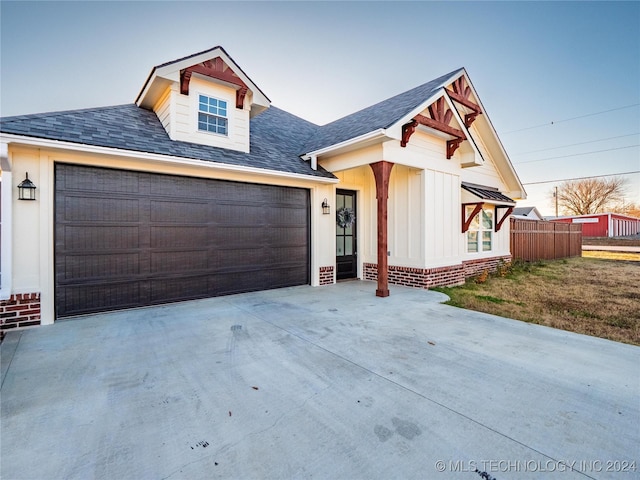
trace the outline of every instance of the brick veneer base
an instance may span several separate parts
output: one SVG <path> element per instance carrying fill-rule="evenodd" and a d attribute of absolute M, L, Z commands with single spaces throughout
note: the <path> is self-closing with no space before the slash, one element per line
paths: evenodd
<path fill-rule="evenodd" d="M 328 285 L 334 283 L 334 266 L 326 266 L 324 267 L 320 267 L 319 284 L 322 285 Z"/>
<path fill-rule="evenodd" d="M 3 336 L 8 330 L 33 326 L 40 325 L 41 321 L 41 306 L 40 293 L 28 293 L 24 294 L 14 294 L 7 300 L 0 300 L 0 336 Z"/>
<path fill-rule="evenodd" d="M 474 276 L 486 270 L 492 272 L 496 271 L 498 265 L 502 262 L 507 262 L 511 261 L 511 256 L 496 257 L 465 261 L 462 264 L 435 268 L 419 268 L 395 266 L 389 265 L 389 283 L 395 285 L 399 285 L 426 289 L 437 286 L 450 286 L 463 284 L 467 278 Z M 377 281 L 377 265 L 370 263 L 364 263 L 364 280 Z"/>

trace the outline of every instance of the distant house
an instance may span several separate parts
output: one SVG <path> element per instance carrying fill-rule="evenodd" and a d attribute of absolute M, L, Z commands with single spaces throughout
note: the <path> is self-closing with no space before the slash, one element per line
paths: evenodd
<path fill-rule="evenodd" d="M 543 220 L 543 217 L 535 206 L 531 207 L 517 207 L 513 209 L 512 215 L 513 217 L 526 219 L 537 220 Z"/>
<path fill-rule="evenodd" d="M 288 286 L 332 284 L 341 279 L 358 278 L 378 281 L 377 296 L 389 295 L 388 283 L 424 288 L 461 283 L 469 276 L 511 258 L 508 217 L 525 192 L 465 70 L 460 69 L 321 127 L 277 108 L 222 47 L 215 48 L 153 67 L 134 104 L 0 118 L 0 155 L 2 174 L 0 328 L 44 324 L 75 315 Z M 36 188 L 36 201 L 18 200 L 18 187 L 27 176 Z"/>
<path fill-rule="evenodd" d="M 582 233 L 584 237 L 612 237 L 631 236 L 640 234 L 640 218 L 614 213 L 601 213 L 588 215 L 557 217 L 548 220 L 556 222 L 582 224 Z"/>

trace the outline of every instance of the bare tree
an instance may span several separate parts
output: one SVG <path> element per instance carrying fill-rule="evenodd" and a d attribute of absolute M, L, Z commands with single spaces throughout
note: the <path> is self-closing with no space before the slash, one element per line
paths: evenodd
<path fill-rule="evenodd" d="M 556 201 L 563 214 L 572 215 L 582 215 L 606 212 L 624 201 L 625 193 L 627 182 L 622 177 L 614 177 L 609 179 L 597 178 L 569 181 L 562 183 L 552 195 L 557 195 Z"/>
<path fill-rule="evenodd" d="M 614 213 L 618 213 L 635 217 L 640 218 L 640 204 L 625 202 L 623 202 L 613 206 L 610 211 Z"/>

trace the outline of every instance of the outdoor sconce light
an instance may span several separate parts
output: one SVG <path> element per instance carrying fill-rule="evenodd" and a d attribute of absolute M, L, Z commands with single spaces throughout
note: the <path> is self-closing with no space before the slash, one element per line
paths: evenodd
<path fill-rule="evenodd" d="M 35 192 L 36 188 L 35 184 L 29 180 L 27 171 L 26 177 L 18 186 L 19 196 L 19 200 L 35 200 L 36 198 Z"/>
<path fill-rule="evenodd" d="M 328 203 L 327 198 L 326 198 L 323 200 L 322 207 L 323 214 L 330 214 L 330 207 Z"/>

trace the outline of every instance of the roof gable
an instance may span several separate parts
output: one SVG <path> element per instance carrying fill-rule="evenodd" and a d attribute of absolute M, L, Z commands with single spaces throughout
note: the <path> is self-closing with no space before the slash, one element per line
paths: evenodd
<path fill-rule="evenodd" d="M 251 117 L 255 116 L 270 106 L 270 100 L 225 51 L 222 47 L 218 46 L 211 49 L 158 65 L 153 68 L 135 101 L 138 106 L 151 109 L 167 87 L 174 83 L 179 83 L 181 93 L 188 94 L 191 76 L 195 73 L 213 81 L 229 85 L 237 90 L 236 107 L 242 108 L 241 104 L 247 92 L 252 92 Z"/>
<path fill-rule="evenodd" d="M 430 98 L 444 86 L 451 82 L 464 69 L 458 69 L 419 86 L 330 123 L 320 128 L 317 134 L 308 140 L 304 146 L 301 153 L 309 153 L 362 136 L 380 129 L 387 129 L 405 117 L 409 113 L 420 107 L 426 100 Z"/>

